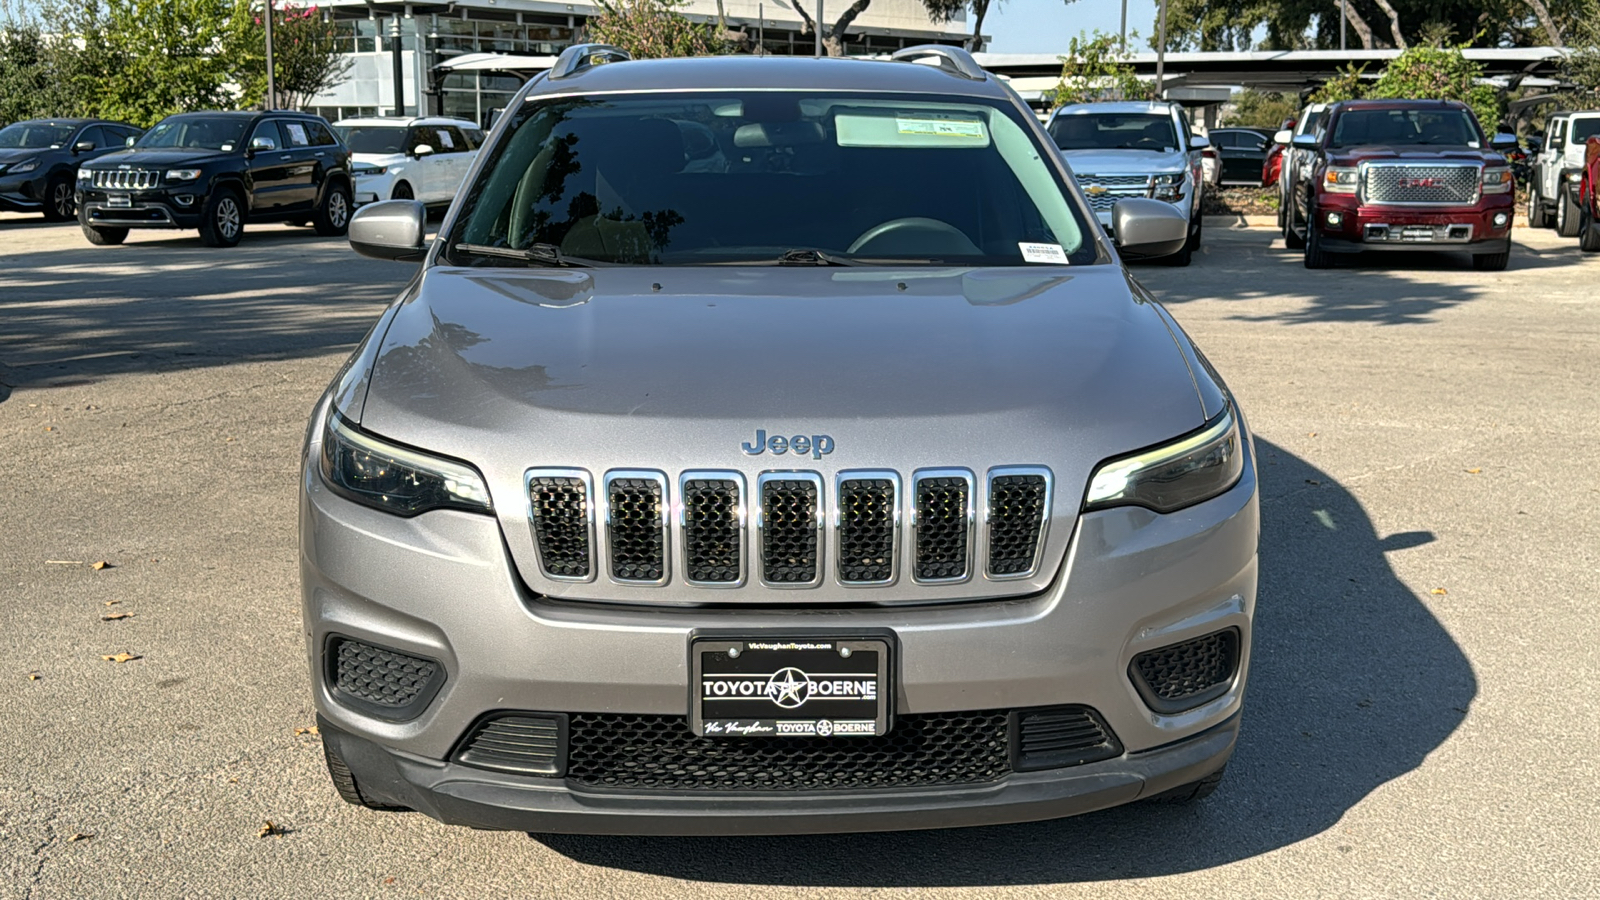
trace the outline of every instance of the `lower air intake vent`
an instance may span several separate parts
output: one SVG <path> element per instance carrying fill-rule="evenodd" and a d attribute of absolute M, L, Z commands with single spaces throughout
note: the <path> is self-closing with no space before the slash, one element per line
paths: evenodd
<path fill-rule="evenodd" d="M 458 762 L 479 768 L 522 774 L 557 776 L 561 774 L 566 754 L 566 718 L 562 716 L 541 716 L 516 714 L 499 716 L 482 722 L 472 731 L 455 758 Z"/>
<path fill-rule="evenodd" d="M 665 477 L 651 473 L 639 473 L 639 477 L 609 476 L 606 484 L 608 539 L 611 575 L 615 580 L 658 584 L 666 579 L 666 523 L 664 505 Z"/>
<path fill-rule="evenodd" d="M 762 557 L 762 579 L 768 583 L 781 586 L 805 586 L 819 582 L 820 521 L 819 516 L 820 480 L 781 477 L 762 480 L 760 484 L 762 520 L 760 526 Z"/>
<path fill-rule="evenodd" d="M 1225 694 L 1231 684 L 1239 661 L 1239 631 L 1230 628 L 1198 638 L 1140 654 L 1131 662 L 1130 675 L 1135 686 L 1150 707 L 1158 712 L 1177 712 L 1196 707 Z"/>
<path fill-rule="evenodd" d="M 592 515 L 587 477 L 577 475 L 533 475 L 527 479 L 533 525 L 541 566 L 550 578 L 569 580 L 588 580 L 592 575 Z"/>
<path fill-rule="evenodd" d="M 682 489 L 685 578 L 692 583 L 711 585 L 736 585 L 742 580 L 743 540 L 740 483 L 732 479 L 684 479 Z"/>
<path fill-rule="evenodd" d="M 992 577 L 1023 577 L 1034 572 L 1049 494 L 1047 478 L 1041 473 L 997 474 L 990 478 L 988 509 L 988 574 Z"/>
<path fill-rule="evenodd" d="M 411 718 L 421 712 L 443 683 L 443 671 L 437 662 L 348 638 L 334 637 L 329 642 L 327 656 L 329 664 L 328 681 L 336 697 L 345 704 L 380 718 L 395 720 Z"/>
<path fill-rule="evenodd" d="M 920 474 L 915 484 L 916 540 L 915 577 L 919 582 L 958 581 L 968 577 L 969 544 L 971 519 L 972 477 L 965 473 L 941 473 Z"/>
<path fill-rule="evenodd" d="M 850 584 L 885 584 L 895 578 L 894 560 L 897 533 L 895 517 L 898 499 L 895 480 L 884 478 L 841 479 L 838 489 L 838 564 L 840 582 Z"/>
<path fill-rule="evenodd" d="M 867 738 L 710 738 L 695 736 L 684 717 L 640 715 L 574 714 L 570 718 L 568 782 L 595 788 L 720 791 L 787 791 L 865 789 L 980 783 L 998 780 L 1010 772 L 1006 711 L 989 711 L 898 716 L 889 734 Z"/>
<path fill-rule="evenodd" d="M 1023 771 L 1072 766 L 1108 759 L 1122 754 L 1123 749 L 1119 741 L 1096 711 L 1086 706 L 1063 706 L 1022 712 L 1017 715 L 1017 770 Z"/>

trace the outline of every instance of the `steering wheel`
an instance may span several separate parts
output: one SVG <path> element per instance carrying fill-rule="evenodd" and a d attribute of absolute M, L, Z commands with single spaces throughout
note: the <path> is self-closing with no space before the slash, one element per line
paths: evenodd
<path fill-rule="evenodd" d="M 850 255 L 913 256 L 955 255 L 980 256 L 983 252 L 963 231 L 943 221 L 924 217 L 905 217 L 884 222 L 869 229 L 858 237 L 846 250 Z"/>

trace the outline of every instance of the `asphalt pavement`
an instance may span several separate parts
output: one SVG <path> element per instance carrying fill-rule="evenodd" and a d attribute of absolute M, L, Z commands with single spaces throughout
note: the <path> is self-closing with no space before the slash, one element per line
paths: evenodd
<path fill-rule="evenodd" d="M 1475 273 L 1464 256 L 1374 256 L 1351 267 L 1309 273 L 1269 230 L 1210 228 L 1191 268 L 1136 267 L 1229 381 L 1258 436 L 1263 490 L 1262 574 L 1254 666 L 1241 743 L 1220 791 L 1192 808 L 1126 807 L 1059 822 L 965 830 L 791 838 L 546 838 L 445 827 L 417 814 L 375 813 L 342 804 L 328 783 L 313 723 L 297 596 L 295 498 L 299 446 L 312 402 L 414 267 L 359 259 L 343 244 L 294 227 L 253 227 L 237 249 L 207 249 L 190 233 L 136 232 L 124 247 L 89 247 L 75 228 L 0 214 L 0 871 L 0 897 L 840 897 L 853 895 L 1096 898 L 1593 898 L 1600 895 L 1600 615 L 1600 473 L 1600 260 L 1548 231 L 1522 232 L 1507 272 Z"/>

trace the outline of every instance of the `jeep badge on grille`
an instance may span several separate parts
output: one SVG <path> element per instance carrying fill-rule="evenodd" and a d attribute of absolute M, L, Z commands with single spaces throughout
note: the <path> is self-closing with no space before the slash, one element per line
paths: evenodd
<path fill-rule="evenodd" d="M 782 455 L 792 450 L 797 456 L 809 454 L 817 461 L 834 450 L 834 439 L 828 435 L 796 435 L 789 437 L 778 435 L 768 436 L 764 429 L 756 429 L 754 441 L 740 444 L 744 454 L 756 456 L 768 451 L 776 455 Z"/>

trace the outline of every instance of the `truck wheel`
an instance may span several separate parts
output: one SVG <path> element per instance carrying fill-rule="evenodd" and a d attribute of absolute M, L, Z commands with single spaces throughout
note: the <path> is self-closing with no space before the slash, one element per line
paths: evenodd
<path fill-rule="evenodd" d="M 239 194 L 233 188 L 223 187 L 213 191 L 203 207 L 199 231 L 202 242 L 209 247 L 232 247 L 237 245 L 242 237 L 244 214 Z"/>
<path fill-rule="evenodd" d="M 1563 188 L 1557 200 L 1556 229 L 1559 236 L 1566 237 L 1573 237 L 1578 236 L 1581 217 L 1581 209 L 1578 204 L 1570 189 Z"/>
<path fill-rule="evenodd" d="M 1510 255 L 1509 251 L 1499 253 L 1477 254 L 1473 256 L 1474 269 L 1481 271 L 1502 271 L 1507 267 Z"/>
<path fill-rule="evenodd" d="M 1187 247 L 1191 253 L 1199 250 L 1202 242 L 1204 216 L 1200 214 L 1198 208 L 1195 212 L 1196 220 L 1196 225 L 1194 230 L 1189 239 Z"/>
<path fill-rule="evenodd" d="M 44 198 L 43 213 L 46 221 L 55 222 L 72 221 L 75 217 L 74 184 L 68 176 L 59 175 L 49 181 Z"/>
<path fill-rule="evenodd" d="M 1146 802 L 1177 805 L 1187 804 L 1201 800 L 1214 793 L 1225 775 L 1226 765 L 1212 773 L 1195 781 L 1166 791 L 1148 798 Z"/>
<path fill-rule="evenodd" d="M 1305 238 L 1295 229 L 1297 216 L 1292 200 L 1285 214 L 1284 240 L 1286 248 L 1290 250 L 1302 250 L 1305 246 Z"/>
<path fill-rule="evenodd" d="M 364 796 L 353 774 L 331 743 L 324 737 L 322 741 L 326 765 L 332 782 L 340 797 L 348 803 L 369 809 L 387 811 L 407 811 L 406 807 L 377 803 Z"/>
<path fill-rule="evenodd" d="M 1323 248 L 1323 241 L 1320 232 L 1315 225 L 1316 218 L 1314 213 L 1308 217 L 1306 229 L 1306 237 L 1304 243 L 1304 266 L 1308 269 L 1323 269 L 1330 268 L 1332 264 L 1331 254 Z"/>
<path fill-rule="evenodd" d="M 80 222 L 81 229 L 85 237 L 91 244 L 99 246 L 119 245 L 125 242 L 130 230 L 125 227 L 97 227 Z"/>
<path fill-rule="evenodd" d="M 1536 188 L 1530 184 L 1528 191 L 1527 214 L 1529 228 L 1549 228 L 1548 211 L 1540 198 Z"/>
<path fill-rule="evenodd" d="M 1191 263 L 1195 241 L 1192 236 L 1185 243 L 1182 249 L 1176 253 L 1161 258 L 1161 263 L 1166 266 L 1177 267 L 1188 267 Z"/>
<path fill-rule="evenodd" d="M 1600 252 L 1600 226 L 1589 213 L 1588 210 L 1584 210 L 1580 230 L 1580 250 L 1590 253 Z"/>
<path fill-rule="evenodd" d="M 340 236 L 347 233 L 352 207 L 350 189 L 339 182 L 328 187 L 322 206 L 317 210 L 313 220 L 315 231 L 319 236 L 328 237 Z"/>

